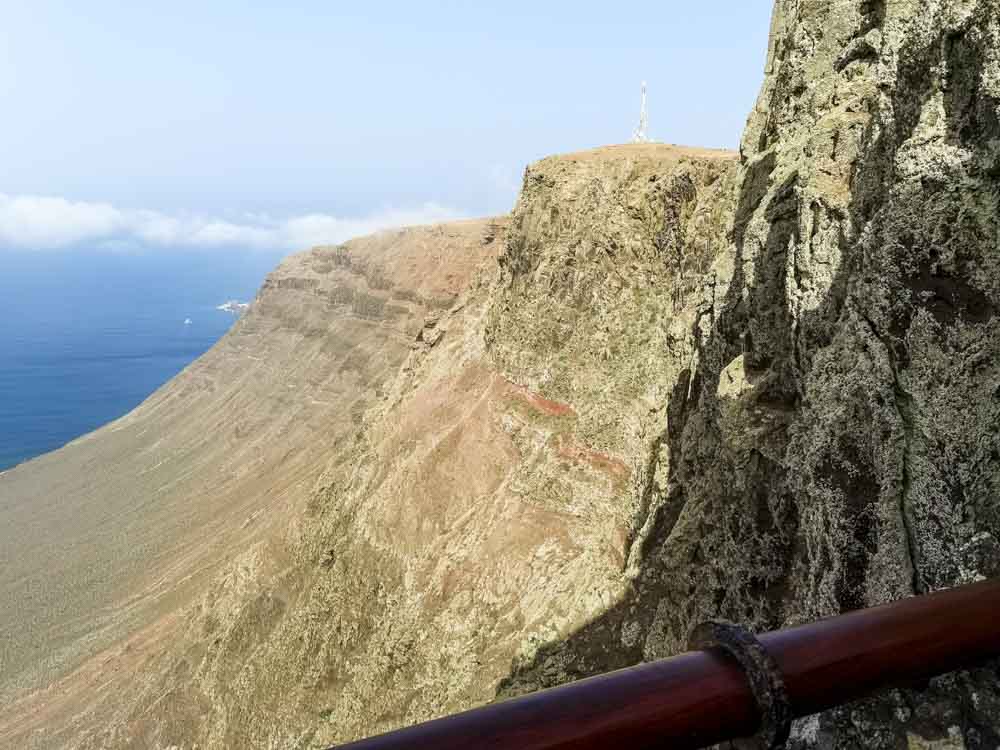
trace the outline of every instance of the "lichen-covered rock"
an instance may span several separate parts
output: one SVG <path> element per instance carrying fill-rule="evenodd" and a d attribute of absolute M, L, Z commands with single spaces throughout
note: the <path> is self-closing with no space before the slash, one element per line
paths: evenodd
<path fill-rule="evenodd" d="M 275 365 L 321 361 L 325 392 L 353 395 L 325 405 L 339 429 L 310 428 L 326 465 L 316 491 L 288 497 L 287 525 L 237 550 L 192 607 L 172 611 L 161 631 L 139 634 L 54 690 L 0 717 L 0 741 L 79 747 L 319 747 L 682 650 L 692 625 L 719 616 L 759 629 L 775 628 L 1000 574 L 1000 0 L 777 0 L 764 85 L 743 140 L 741 157 L 658 145 L 620 146 L 544 160 L 530 167 L 512 219 L 386 235 L 301 256 L 272 278 L 258 307 L 280 330 L 302 328 L 309 347 L 284 349 Z M 1000 746 L 1000 677 L 994 664 L 934 679 L 924 690 L 896 690 L 797 723 L 793 748 L 995 748 Z M 339 328 L 355 321 L 375 329 L 371 340 L 345 342 Z M 382 342 L 390 358 L 365 357 L 365 342 Z M 99 698 L 76 700 L 96 684 Z"/>
<path fill-rule="evenodd" d="M 630 598 L 569 641 L 554 645 L 507 687 L 515 692 L 602 668 L 613 660 L 593 656 L 622 642 L 640 642 L 646 659 L 680 651 L 690 627 L 708 617 L 725 616 L 764 630 L 995 575 L 1000 564 L 1000 212 L 1000 5 L 994 0 L 850 0 L 838 3 L 777 0 L 764 89 L 747 126 L 728 251 L 732 271 L 693 333 L 698 357 L 669 406 L 670 463 L 659 523 Z M 813 719 L 795 734 L 798 747 L 999 746 L 998 671 L 989 667 L 941 679 L 924 693 L 900 693 Z"/>
<path fill-rule="evenodd" d="M 549 158 L 528 167 L 503 254 L 499 256 L 500 279 L 492 294 L 485 335 L 492 361 L 510 378 L 555 399 L 572 403 L 578 417 L 576 432 L 591 447 L 628 458 L 634 490 L 621 499 L 630 520 L 625 558 L 639 559 L 634 541 L 648 532 L 656 470 L 666 443 L 666 407 L 679 376 L 695 355 L 689 332 L 699 313 L 699 302 L 717 284 L 716 251 L 723 241 L 734 188 L 735 167 L 733 153 L 652 145 L 627 145 Z"/>

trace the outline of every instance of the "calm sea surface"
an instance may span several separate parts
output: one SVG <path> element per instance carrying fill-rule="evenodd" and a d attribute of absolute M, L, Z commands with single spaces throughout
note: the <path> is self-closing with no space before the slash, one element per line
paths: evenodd
<path fill-rule="evenodd" d="M 250 302 L 264 278 L 279 260 L 278 254 L 231 253 L 119 255 L 78 251 L 67 253 L 0 251 L 0 471 L 56 448 L 128 412 L 215 343 L 229 328 L 236 318 L 214 308 L 230 298 Z"/>

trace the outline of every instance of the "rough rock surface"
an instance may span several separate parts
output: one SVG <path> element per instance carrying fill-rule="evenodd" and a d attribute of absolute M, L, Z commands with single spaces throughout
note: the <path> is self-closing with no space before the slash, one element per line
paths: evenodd
<path fill-rule="evenodd" d="M 549 647 L 507 684 L 505 693 L 534 689 L 621 663 L 665 655 L 680 651 L 692 624 L 717 615 L 766 629 L 876 604 L 1000 573 L 1000 269 L 998 194 L 1000 166 L 1000 5 L 994 0 L 849 0 L 838 2 L 777 1 L 765 84 L 746 131 L 723 278 L 694 330 L 697 358 L 669 403 L 667 479 L 655 488 L 652 504 L 660 514 L 629 598 L 569 640 Z M 899 692 L 800 723 L 793 746 L 852 748 L 939 747 L 996 748 L 1000 743 L 1000 693 L 996 666 L 938 679 L 925 692 Z"/>
<path fill-rule="evenodd" d="M 312 431 L 319 479 L 266 534 L 246 541 L 193 605 L 175 612 L 167 633 L 104 654 L 90 681 L 57 685 L 57 695 L 79 695 L 81 683 L 113 686 L 85 706 L 37 695 L 0 718 L 0 744 L 37 743 L 84 747 L 318 747 L 681 650 L 692 625 L 716 615 L 767 630 L 1000 573 L 1000 213 L 1000 2 L 996 0 L 777 0 L 764 89 L 747 125 L 741 157 L 655 145 L 614 147 L 544 160 L 530 167 L 510 223 L 465 225 L 301 255 L 286 268 L 312 268 L 317 282 L 269 283 L 263 299 L 312 301 L 285 327 L 323 330 L 327 315 L 399 314 L 400 325 L 374 324 L 370 330 L 406 337 L 367 384 L 346 430 Z M 1000 677 L 994 664 L 802 720 L 793 735 L 794 748 L 995 748 L 1000 746 Z M 291 347 L 281 363 L 315 361 L 338 369 L 355 351 L 310 352 Z M 414 265 L 435 243 L 432 233 L 458 238 L 442 265 Z M 341 295 L 335 276 L 357 259 L 365 284 Z M 408 288 L 406 278 L 451 289 L 448 305 L 425 304 L 439 294 Z"/>
<path fill-rule="evenodd" d="M 630 553 L 647 520 L 648 471 L 662 445 L 663 404 L 689 353 L 670 338 L 692 323 L 695 311 L 674 290 L 674 279 L 689 278 L 692 300 L 702 292 L 697 280 L 711 271 L 707 237 L 732 188 L 733 155 L 660 146 L 602 150 L 549 159 L 529 168 L 525 191 L 504 238 L 500 263 L 489 262 L 455 306 L 428 316 L 383 404 L 365 414 L 352 444 L 331 452 L 331 463 L 304 517 L 292 527 L 280 550 L 254 550 L 188 615 L 183 642 L 146 670 L 147 687 L 134 704 L 117 711 L 106 730 L 91 735 L 83 745 L 321 747 L 490 701 L 515 664 L 530 663 L 541 645 L 564 639 L 614 605 L 628 587 Z M 574 333 L 561 348 L 545 343 L 551 304 L 576 317 Z M 533 281 L 514 270 L 530 247 Z M 149 710 L 167 693 L 173 710 L 166 717 Z M 578 262 L 581 273 L 551 276 L 542 268 L 561 268 Z M 636 315 L 646 322 L 642 334 L 630 334 Z M 281 570 L 268 561 L 280 557 L 289 561 Z M 611 227 L 593 242 L 595 226 Z M 638 335 L 640 344 L 611 339 Z M 534 311 L 535 328 L 521 324 Z M 606 283 L 613 267 L 618 283 Z M 617 245 L 610 255 L 604 237 Z"/>
<path fill-rule="evenodd" d="M 721 244 L 736 173 L 735 154 L 663 146 L 628 146 L 547 159 L 529 168 L 523 195 L 510 222 L 485 225 L 462 257 L 476 258 L 478 274 L 451 306 L 430 309 L 407 332 L 410 350 L 375 404 L 359 412 L 351 432 L 334 441 L 317 434 L 327 466 L 304 509 L 279 533 L 248 547 L 176 621 L 168 646 L 148 647 L 115 685 L 115 699 L 95 702 L 60 731 L 35 736 L 76 747 L 320 747 L 491 701 L 515 664 L 531 664 L 540 646 L 569 637 L 620 601 L 637 569 L 639 541 L 649 533 L 651 473 L 664 444 L 665 404 L 694 351 L 684 343 L 713 264 L 710 248 Z M 320 250 L 291 261 L 317 271 L 364 253 L 363 241 L 344 251 Z M 383 266 L 409 248 L 405 236 L 380 259 Z M 548 323 L 571 318 L 573 330 L 552 332 Z M 438 278 L 453 275 L 452 256 L 434 271 Z"/>

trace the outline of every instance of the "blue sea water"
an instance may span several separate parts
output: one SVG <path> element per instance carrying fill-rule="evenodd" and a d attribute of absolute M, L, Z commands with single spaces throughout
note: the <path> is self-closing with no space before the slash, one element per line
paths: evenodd
<path fill-rule="evenodd" d="M 214 307 L 230 299 L 249 301 L 281 255 L 260 253 L 117 253 L 77 251 L 60 253 L 0 251 L 0 471 L 54 449 L 127 413 L 209 348 L 230 328 L 236 318 Z"/>

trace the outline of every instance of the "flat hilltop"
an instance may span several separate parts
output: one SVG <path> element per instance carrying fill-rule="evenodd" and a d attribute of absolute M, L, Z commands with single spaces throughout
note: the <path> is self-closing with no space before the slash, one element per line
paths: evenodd
<path fill-rule="evenodd" d="M 659 161 L 672 158 L 689 158 L 735 160 L 740 156 L 736 151 L 721 149 L 712 149 L 657 142 L 639 143 L 613 144 L 557 155 L 546 158 L 560 160 L 575 160 L 614 161 L 631 158 L 648 159 Z"/>

